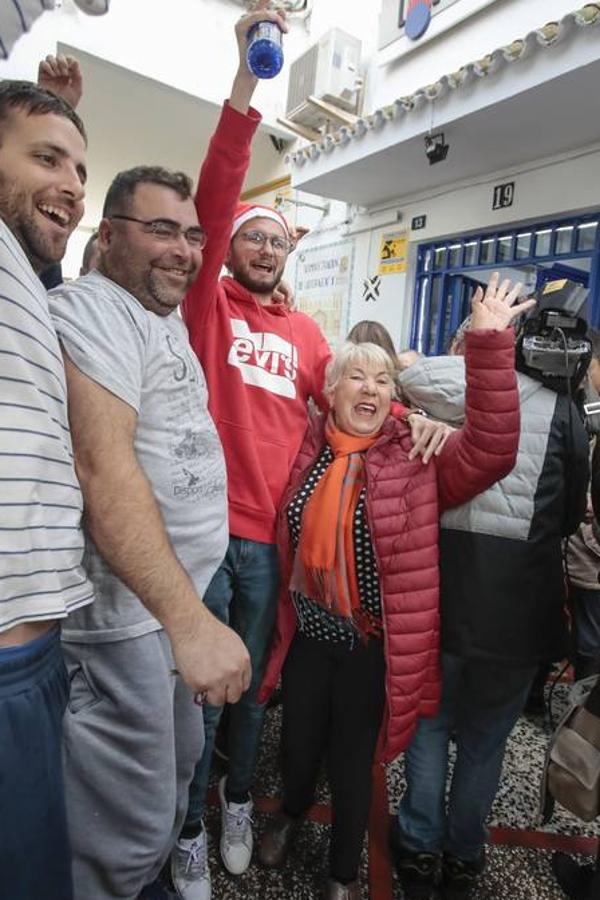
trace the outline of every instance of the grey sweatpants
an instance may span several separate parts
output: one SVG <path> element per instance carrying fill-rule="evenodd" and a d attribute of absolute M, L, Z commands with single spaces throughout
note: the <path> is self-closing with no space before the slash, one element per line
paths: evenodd
<path fill-rule="evenodd" d="M 161 630 L 138 638 L 104 644 L 62 644 L 71 682 L 71 694 L 64 724 L 64 758 L 67 811 L 73 854 L 74 900 L 135 900 L 143 887 L 156 878 L 179 834 L 187 810 L 188 790 L 196 760 L 202 755 L 204 740 L 202 710 L 194 704 L 192 694 L 178 676 L 172 676 L 173 659 L 167 636 Z"/>

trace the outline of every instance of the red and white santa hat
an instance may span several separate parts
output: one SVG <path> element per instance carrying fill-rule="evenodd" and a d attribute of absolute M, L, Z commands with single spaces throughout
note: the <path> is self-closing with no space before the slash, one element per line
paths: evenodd
<path fill-rule="evenodd" d="M 257 217 L 270 219 L 275 221 L 283 227 L 286 237 L 290 237 L 289 227 L 287 222 L 283 215 L 273 208 L 257 204 L 251 204 L 239 203 L 236 209 L 232 229 L 232 237 L 236 234 L 243 224 L 252 219 Z"/>

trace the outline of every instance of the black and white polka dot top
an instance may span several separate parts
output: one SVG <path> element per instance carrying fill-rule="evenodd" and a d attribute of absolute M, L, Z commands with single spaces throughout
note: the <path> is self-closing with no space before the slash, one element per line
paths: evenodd
<path fill-rule="evenodd" d="M 366 487 L 361 491 L 354 518 L 354 544 L 357 580 L 362 614 L 375 634 L 381 634 L 381 605 L 378 572 L 366 514 Z M 299 592 L 293 591 L 292 596 L 298 619 L 298 629 L 304 635 L 315 639 L 336 642 L 347 642 L 352 646 L 359 635 L 355 624 L 350 620 L 334 615 Z M 296 552 L 299 543 L 303 510 L 321 478 L 335 457 L 328 444 L 319 456 L 307 477 L 288 506 L 287 516 L 293 547 Z"/>

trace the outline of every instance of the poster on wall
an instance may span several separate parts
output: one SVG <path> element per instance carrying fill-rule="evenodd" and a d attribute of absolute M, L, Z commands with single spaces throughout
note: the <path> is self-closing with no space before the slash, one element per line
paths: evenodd
<path fill-rule="evenodd" d="M 305 249 L 298 256 L 296 271 L 295 296 L 298 309 L 315 319 L 330 343 L 335 346 L 341 339 L 342 318 L 348 306 L 351 292 L 354 255 L 354 242 L 350 240 L 343 240 L 328 244 Z"/>
<path fill-rule="evenodd" d="M 386 275 L 394 273 L 405 272 L 407 267 L 407 254 L 408 246 L 407 233 L 404 231 L 400 232 L 382 234 L 380 245 L 379 262 L 378 275 Z"/>

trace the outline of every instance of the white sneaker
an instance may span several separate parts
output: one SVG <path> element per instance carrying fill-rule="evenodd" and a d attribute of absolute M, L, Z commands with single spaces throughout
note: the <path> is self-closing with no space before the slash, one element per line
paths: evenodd
<path fill-rule="evenodd" d="M 211 880 L 208 857 L 207 835 L 204 826 L 199 835 L 192 839 L 179 838 L 171 854 L 171 876 L 178 896 L 186 900 L 211 900 Z"/>
<path fill-rule="evenodd" d="M 241 804 L 227 803 L 225 796 L 225 789 L 226 775 L 219 781 L 218 792 L 221 805 L 221 829 L 220 849 L 223 862 L 226 868 L 231 874 L 239 875 L 245 872 L 250 864 L 253 846 L 252 823 L 253 800 Z"/>

